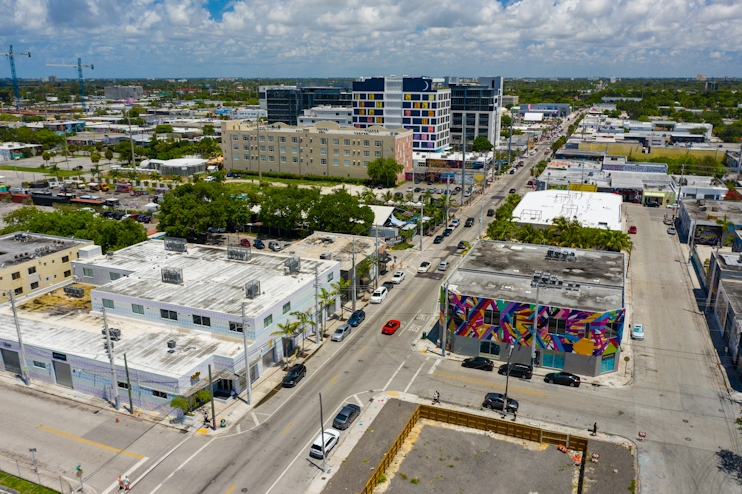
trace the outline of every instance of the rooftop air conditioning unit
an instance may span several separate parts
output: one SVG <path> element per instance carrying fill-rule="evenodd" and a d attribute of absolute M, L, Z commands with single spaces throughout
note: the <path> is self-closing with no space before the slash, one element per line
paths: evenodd
<path fill-rule="evenodd" d="M 167 347 L 172 350 L 176 348 L 176 341 L 171 339 L 167 341 Z"/>

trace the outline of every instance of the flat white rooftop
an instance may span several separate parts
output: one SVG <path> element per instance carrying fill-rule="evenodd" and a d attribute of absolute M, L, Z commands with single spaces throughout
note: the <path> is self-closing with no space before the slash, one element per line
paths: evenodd
<path fill-rule="evenodd" d="M 559 190 L 530 191 L 523 197 L 513 213 L 516 222 L 545 226 L 550 226 L 555 218 L 564 217 L 570 220 L 576 219 L 583 227 L 600 228 L 607 228 L 611 230 L 621 231 L 621 212 L 622 196 L 608 193 Z"/>

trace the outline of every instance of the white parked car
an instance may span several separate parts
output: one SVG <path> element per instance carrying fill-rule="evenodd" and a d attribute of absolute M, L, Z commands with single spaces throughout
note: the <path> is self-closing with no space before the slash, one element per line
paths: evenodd
<path fill-rule="evenodd" d="M 321 459 L 331 451 L 337 444 L 339 440 L 340 433 L 333 429 L 325 429 L 322 434 L 318 435 L 310 449 L 310 456 L 316 458 Z M 322 447 L 323 443 L 324 439 L 324 453 Z"/>
<path fill-rule="evenodd" d="M 406 192 L 414 192 L 414 188 L 412 187 L 408 187 L 406 190 Z"/>
<path fill-rule="evenodd" d="M 204 182 L 212 182 L 216 181 L 216 178 L 212 176 L 209 176 L 204 179 Z"/>
<path fill-rule="evenodd" d="M 633 339 L 640 340 L 644 340 L 644 332 L 643 325 L 640 323 L 635 323 L 632 330 L 631 334 L 631 338 Z"/>
<path fill-rule="evenodd" d="M 398 271 L 396 272 L 395 272 L 391 280 L 392 283 L 396 284 L 400 284 L 405 278 L 405 273 L 402 271 Z"/>
<path fill-rule="evenodd" d="M 331 338 L 331 341 L 342 341 L 345 337 L 349 335 L 351 331 L 351 326 L 348 324 L 343 324 L 336 329 Z"/>
<path fill-rule="evenodd" d="M 439 263 L 438 268 L 439 271 L 445 271 L 449 268 L 450 264 L 448 261 L 444 260 Z"/>
<path fill-rule="evenodd" d="M 377 304 L 383 302 L 387 296 L 388 292 L 387 288 L 382 286 L 376 289 L 373 293 L 370 299 L 370 303 L 375 303 Z"/>
<path fill-rule="evenodd" d="M 430 268 L 431 267 L 431 263 L 426 261 L 424 262 L 422 262 L 420 266 L 417 271 L 419 272 L 417 273 L 423 273 L 427 272 Z"/>

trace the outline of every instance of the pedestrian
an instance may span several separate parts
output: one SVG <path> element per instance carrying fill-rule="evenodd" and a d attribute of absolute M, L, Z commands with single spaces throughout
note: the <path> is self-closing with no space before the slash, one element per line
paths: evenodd
<path fill-rule="evenodd" d="M 517 409 L 516 409 L 514 410 L 513 411 L 513 417 L 512 421 L 515 422 L 517 418 Z"/>
<path fill-rule="evenodd" d="M 124 480 L 124 491 L 129 491 L 130 487 L 130 482 L 128 478 L 129 477 L 125 477 Z"/>
<path fill-rule="evenodd" d="M 440 405 L 440 395 L 438 391 L 435 391 L 433 396 L 433 400 L 432 404 L 434 405 L 436 404 Z"/>
<path fill-rule="evenodd" d="M 594 423 L 593 428 L 592 436 L 596 436 L 598 430 L 597 423 Z"/>
<path fill-rule="evenodd" d="M 235 400 L 237 397 L 237 395 L 234 389 L 233 388 L 230 392 L 230 394 L 233 400 Z"/>
<path fill-rule="evenodd" d="M 118 477 L 119 491 L 123 491 L 124 489 L 124 480 L 121 475 Z"/>

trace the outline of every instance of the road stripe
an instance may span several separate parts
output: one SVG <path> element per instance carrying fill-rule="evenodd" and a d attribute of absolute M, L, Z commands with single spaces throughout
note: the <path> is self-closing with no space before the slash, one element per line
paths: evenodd
<path fill-rule="evenodd" d="M 146 457 L 128 451 L 123 449 L 115 448 L 115 447 L 93 441 L 65 432 L 39 425 L 37 428 L 49 432 L 90 445 L 95 446 L 99 448 L 118 453 L 141 460 Z"/>
<path fill-rule="evenodd" d="M 361 346 L 357 353 L 358 354 L 360 353 L 365 349 L 366 345 L 362 345 L 364 346 Z"/>
<path fill-rule="evenodd" d="M 406 298 L 405 303 L 409 302 L 415 295 L 415 293 L 414 293 L 410 295 L 409 295 L 407 299 Z"/>
<path fill-rule="evenodd" d="M 382 391 L 386 391 L 388 387 L 406 362 L 406 358 L 399 366 L 393 374 L 389 380 L 383 388 Z"/>
<path fill-rule="evenodd" d="M 256 426 L 261 424 L 260 423 L 255 412 L 253 411 L 252 410 L 251 415 L 256 425 Z"/>
<path fill-rule="evenodd" d="M 240 433 L 241 431 L 241 424 L 238 423 L 236 426 L 237 433 Z"/>
<path fill-rule="evenodd" d="M 506 385 L 504 385 L 467 378 L 445 374 L 438 373 L 434 373 L 435 376 L 442 377 L 459 381 L 485 385 L 491 387 L 501 388 L 504 389 Z M 547 396 L 546 393 L 539 392 L 510 386 L 508 390 L 515 390 L 524 393 L 540 396 Z"/>
<path fill-rule="evenodd" d="M 174 447 L 166 453 L 161 457 L 152 465 L 136 480 L 132 481 L 131 487 L 133 487 L 156 468 L 167 458 L 176 450 L 181 446 L 187 441 L 193 437 L 190 433 L 184 440 L 180 442 Z"/>
<path fill-rule="evenodd" d="M 124 478 L 131 476 L 134 471 L 136 470 L 150 458 L 144 457 L 138 462 L 123 474 Z M 104 491 L 100 494 L 108 494 L 118 487 L 118 481 L 116 481 Z"/>
<path fill-rule="evenodd" d="M 338 377 L 338 375 L 335 375 L 328 383 L 327 385 L 328 387 L 334 383 L 334 382 Z"/>
<path fill-rule="evenodd" d="M 354 394 L 353 396 L 361 408 L 365 406 L 364 405 L 357 394 Z"/>
<path fill-rule="evenodd" d="M 282 435 L 285 435 L 288 431 L 295 423 L 295 421 L 292 421 L 286 428 L 282 433 Z"/>
<path fill-rule="evenodd" d="M 233 484 L 228 490 L 227 492 L 226 490 L 226 494 L 229 494 L 235 489 L 236 485 L 237 484 Z"/>
<path fill-rule="evenodd" d="M 210 445 L 216 438 L 212 438 L 210 441 L 205 444 L 194 453 L 178 467 L 171 472 L 165 479 L 150 492 L 150 494 L 154 494 L 157 490 L 179 470 L 183 468 L 195 457 L 204 449 Z M 136 483 L 136 482 L 131 485 L 132 489 Z"/>
<path fill-rule="evenodd" d="M 436 361 L 431 368 L 428 373 L 430 374 L 434 374 L 434 372 L 437 366 L 440 364 L 441 360 L 436 360 Z"/>
<path fill-rule="evenodd" d="M 406 393 L 411 386 L 425 364 L 430 357 L 428 357 L 420 366 L 415 373 L 412 378 L 403 392 Z"/>

